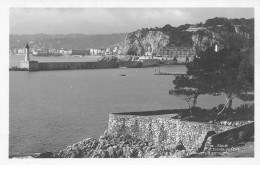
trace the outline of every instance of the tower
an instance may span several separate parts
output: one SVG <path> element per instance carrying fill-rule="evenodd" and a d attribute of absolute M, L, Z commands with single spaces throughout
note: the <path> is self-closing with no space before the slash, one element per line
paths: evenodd
<path fill-rule="evenodd" d="M 29 47 L 28 42 L 25 47 L 26 49 L 25 61 L 30 61 L 29 52 Z"/>
<path fill-rule="evenodd" d="M 26 51 L 26 54 L 24 60 L 20 62 L 20 68 L 24 68 L 30 71 L 37 71 L 38 69 L 38 61 L 36 61 L 30 60 L 29 53 L 29 46 L 27 43 L 25 47 Z"/>

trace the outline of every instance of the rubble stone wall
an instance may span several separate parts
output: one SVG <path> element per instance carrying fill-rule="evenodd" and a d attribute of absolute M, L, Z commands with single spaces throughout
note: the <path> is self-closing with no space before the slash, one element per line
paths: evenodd
<path fill-rule="evenodd" d="M 141 116 L 135 113 L 131 114 L 132 113 L 122 114 L 109 114 L 108 132 L 112 134 L 124 134 L 122 135 L 128 134 L 143 140 L 147 140 L 152 142 L 158 145 L 176 145 L 180 140 L 188 151 L 195 151 L 199 149 L 206 140 L 204 139 L 209 131 L 213 131 L 219 133 L 233 128 L 232 126 L 228 126 L 196 122 L 192 122 L 182 121 L 174 119 L 159 117 L 153 117 L 153 115 L 148 116 L 146 111 L 145 113 L 146 116 Z"/>

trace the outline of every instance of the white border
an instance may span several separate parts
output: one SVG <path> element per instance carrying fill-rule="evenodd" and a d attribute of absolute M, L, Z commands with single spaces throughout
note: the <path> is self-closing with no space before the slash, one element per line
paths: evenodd
<path fill-rule="evenodd" d="M 66 169 L 75 169 L 70 166 L 70 164 L 85 165 L 91 166 L 91 170 L 99 166 L 104 167 L 101 169 L 106 169 L 107 165 L 111 166 L 115 169 L 131 169 L 133 165 L 137 164 L 143 170 L 147 170 L 147 167 L 151 168 L 166 169 L 164 166 L 175 164 L 189 165 L 192 164 L 203 164 L 201 165 L 216 164 L 224 165 L 231 164 L 260 164 L 259 155 L 259 136 L 257 136 L 257 130 L 259 130 L 259 126 L 258 122 L 259 118 L 257 111 L 259 111 L 259 106 L 255 105 L 256 112 L 255 113 L 256 126 L 255 133 L 255 158 L 248 158 L 250 159 L 243 158 L 213 159 L 209 158 L 197 159 L 137 159 L 63 159 L 15 159 L 8 159 L 8 152 L 9 122 L 8 118 L 9 110 L 9 70 L 8 72 L 9 64 L 8 58 L 9 40 L 9 7 L 65 7 L 69 8 L 78 7 L 82 8 L 85 7 L 94 7 L 98 8 L 103 7 L 109 7 L 107 8 L 118 7 L 148 8 L 150 7 L 161 8 L 165 7 L 169 8 L 171 7 L 175 8 L 180 7 L 255 7 L 255 78 L 259 78 L 260 60 L 258 57 L 259 53 L 259 18 L 260 0 L 230 0 L 226 1 L 216 0 L 212 1 L 204 0 L 167 0 L 163 1 L 157 0 L 109 0 L 79 0 L 75 1 L 61 0 L 12 0 L 0 0 L 0 48 L 1 46 L 0 55 L 0 60 L 1 58 L 0 67 L 1 84 L 0 91 L 1 98 L 0 105 L 0 164 L 15 165 L 19 167 L 15 169 L 20 169 L 20 165 L 39 165 L 51 164 L 54 169 L 60 169 L 56 165 L 65 165 Z M 256 83 L 255 94 L 256 92 L 255 100 L 255 104 L 259 104 L 259 93 L 258 91 L 259 79 L 255 79 Z M 42 166 L 37 168 L 40 169 L 46 169 Z M 178 169 L 176 168 L 171 166 L 170 169 Z M 127 164 L 130 166 L 122 166 Z M 212 167 L 207 168 L 212 170 Z M 231 169 L 236 169 L 232 167 Z"/>

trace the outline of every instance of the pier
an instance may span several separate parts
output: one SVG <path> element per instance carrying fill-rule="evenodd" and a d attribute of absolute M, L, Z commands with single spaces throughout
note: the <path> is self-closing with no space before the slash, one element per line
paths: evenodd
<path fill-rule="evenodd" d="M 154 74 L 157 75 L 187 75 L 187 73 L 185 72 L 176 72 L 170 73 L 162 72 L 158 72 Z"/>

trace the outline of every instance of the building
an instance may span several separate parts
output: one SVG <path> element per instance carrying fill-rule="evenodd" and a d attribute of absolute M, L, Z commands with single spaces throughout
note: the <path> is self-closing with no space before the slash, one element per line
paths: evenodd
<path fill-rule="evenodd" d="M 87 52 L 87 50 L 75 50 L 73 49 L 71 53 L 71 55 L 76 55 L 79 56 L 77 55 L 81 56 L 85 56 Z"/>
<path fill-rule="evenodd" d="M 214 50 L 215 52 L 219 52 L 220 50 L 224 49 L 224 45 L 220 44 L 217 42 L 214 44 Z"/>
<path fill-rule="evenodd" d="M 107 55 L 112 55 L 113 51 L 111 48 L 106 48 L 105 53 Z"/>
<path fill-rule="evenodd" d="M 191 26 L 185 31 L 191 32 L 195 32 L 201 30 L 205 30 L 208 28 L 202 27 Z"/>
<path fill-rule="evenodd" d="M 19 48 L 17 52 L 19 54 L 26 54 L 26 49 L 24 48 Z"/>
<path fill-rule="evenodd" d="M 250 34 L 246 32 L 243 26 L 239 25 L 234 25 L 235 33 L 247 39 L 251 38 L 250 37 Z"/>
<path fill-rule="evenodd" d="M 62 55 L 67 56 L 72 54 L 72 50 L 64 49 L 63 50 L 63 51 Z M 85 53 L 85 55 L 86 55 L 86 54 Z"/>
<path fill-rule="evenodd" d="M 175 61 L 179 63 L 183 63 L 191 61 L 193 61 L 194 57 L 196 54 L 195 48 L 193 47 L 183 47 L 169 46 L 164 48 L 162 53 L 164 58 L 169 59 L 175 60 Z"/>
<path fill-rule="evenodd" d="M 90 49 L 90 55 L 95 56 L 99 55 L 98 54 L 98 49 Z"/>
<path fill-rule="evenodd" d="M 119 46 L 115 45 L 117 46 L 114 46 L 113 50 L 113 54 L 116 55 L 118 54 L 119 50 Z"/>

